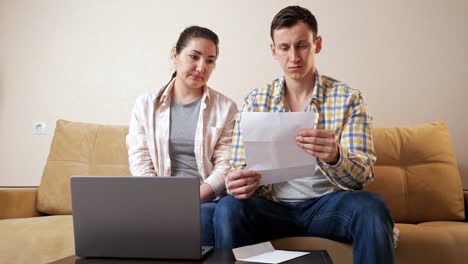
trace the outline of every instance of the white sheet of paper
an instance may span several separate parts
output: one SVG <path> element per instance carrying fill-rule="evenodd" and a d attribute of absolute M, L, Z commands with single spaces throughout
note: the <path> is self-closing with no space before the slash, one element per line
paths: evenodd
<path fill-rule="evenodd" d="M 239 259 L 239 260 L 244 261 L 254 262 L 267 263 L 279 263 L 287 261 L 301 256 L 309 254 L 308 252 L 288 251 L 280 250 L 276 250 L 269 252 L 259 255 L 243 259 Z"/>
<path fill-rule="evenodd" d="M 259 244 L 249 245 L 232 249 L 234 255 L 237 261 L 238 260 L 248 258 L 262 254 L 268 252 L 274 251 L 275 249 L 271 243 L 272 242 L 266 241 L 268 242 L 257 243 Z"/>
<path fill-rule="evenodd" d="M 261 175 L 260 185 L 265 185 L 274 183 L 279 182 L 284 182 L 296 178 L 305 177 L 313 175 L 317 166 L 315 165 L 309 165 L 297 167 L 283 168 L 279 169 L 265 170 L 256 170 L 257 173 Z"/>
<path fill-rule="evenodd" d="M 301 177 L 313 175 L 316 165 L 316 158 L 305 152 L 296 144 L 296 137 L 300 130 L 306 128 L 315 128 L 317 120 L 316 113 L 312 112 L 243 112 L 241 119 L 241 130 L 244 142 L 247 169 L 255 170 L 262 175 L 260 185 L 290 180 Z"/>

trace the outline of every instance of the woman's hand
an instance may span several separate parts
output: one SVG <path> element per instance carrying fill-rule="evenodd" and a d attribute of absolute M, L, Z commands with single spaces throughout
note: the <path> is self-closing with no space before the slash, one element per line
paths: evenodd
<path fill-rule="evenodd" d="M 211 186 L 210 185 L 206 183 L 202 183 L 200 186 L 200 202 L 203 203 L 213 200 L 215 197 L 215 193 Z"/>

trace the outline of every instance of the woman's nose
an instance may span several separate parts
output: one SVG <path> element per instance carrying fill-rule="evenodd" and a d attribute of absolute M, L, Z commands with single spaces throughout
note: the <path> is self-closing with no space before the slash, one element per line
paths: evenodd
<path fill-rule="evenodd" d="M 197 67 L 196 70 L 200 72 L 204 72 L 206 64 L 206 62 L 205 61 L 201 59 L 201 61 L 200 59 L 197 63 Z"/>

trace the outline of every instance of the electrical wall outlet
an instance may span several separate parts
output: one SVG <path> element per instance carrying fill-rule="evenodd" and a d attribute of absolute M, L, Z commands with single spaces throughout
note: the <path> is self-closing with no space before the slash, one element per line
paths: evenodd
<path fill-rule="evenodd" d="M 33 121 L 33 129 L 32 127 L 33 134 L 38 135 L 42 135 L 46 134 L 47 130 L 47 125 L 45 121 Z"/>

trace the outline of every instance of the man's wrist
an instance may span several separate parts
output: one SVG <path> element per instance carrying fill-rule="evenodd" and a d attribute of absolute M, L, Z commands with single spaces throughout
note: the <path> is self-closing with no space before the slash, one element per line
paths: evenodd
<path fill-rule="evenodd" d="M 333 166 L 337 164 L 340 159 L 340 153 L 339 146 L 335 156 L 333 160 L 326 162 L 328 165 Z"/>
<path fill-rule="evenodd" d="M 325 165 L 329 168 L 334 168 L 339 167 L 342 162 L 343 151 L 340 145 L 338 144 L 337 146 L 338 148 L 336 160 L 335 160 L 328 162 L 322 160 Z"/>

